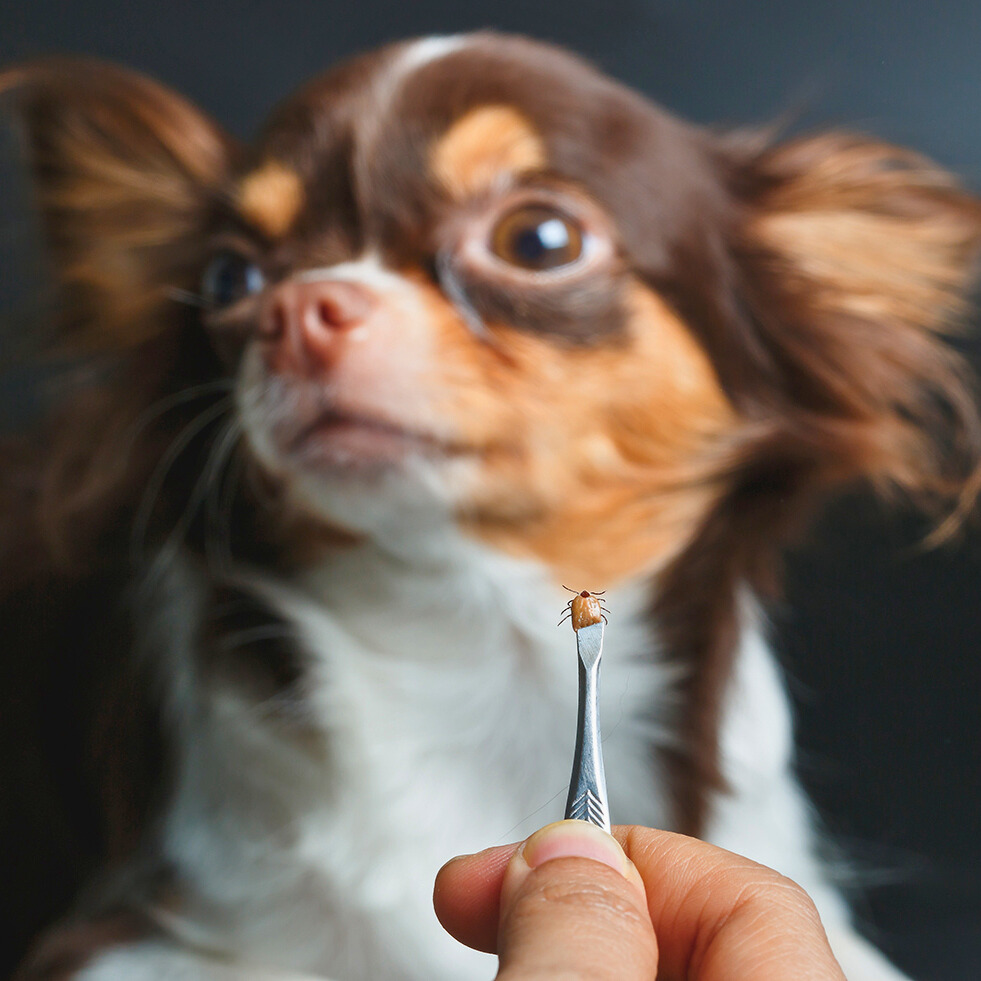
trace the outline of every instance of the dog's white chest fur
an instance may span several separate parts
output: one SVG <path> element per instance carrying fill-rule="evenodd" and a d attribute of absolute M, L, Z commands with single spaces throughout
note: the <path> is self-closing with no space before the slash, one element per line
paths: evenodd
<path fill-rule="evenodd" d="M 516 840 L 563 814 L 575 739 L 577 676 L 574 632 L 558 622 L 569 594 L 546 581 L 543 570 L 461 544 L 448 562 L 412 571 L 361 549 L 292 587 L 256 580 L 253 587 L 294 625 L 311 662 L 302 702 L 311 734 L 300 746 L 290 741 L 256 707 L 227 692 L 212 692 L 211 704 L 186 731 L 180 793 L 167 825 L 169 855 L 193 882 L 200 906 L 169 926 L 204 934 L 198 941 L 248 952 L 253 957 L 341 977 L 482 977 L 493 969 L 468 967 L 477 957 L 446 937 L 432 913 L 431 892 L 436 870 L 453 855 Z M 614 820 L 664 825 L 666 814 L 653 747 L 664 739 L 674 669 L 651 658 L 655 643 L 643 616 L 646 594 L 630 589 L 608 595 L 613 621 L 607 632 L 602 681 L 602 717 Z"/>
<path fill-rule="evenodd" d="M 458 944 L 442 931 L 431 908 L 435 872 L 453 855 L 521 839 L 562 814 L 572 761 L 577 705 L 575 636 L 568 625 L 556 626 L 567 597 L 540 569 L 458 542 L 439 563 L 409 567 L 360 549 L 291 586 L 255 577 L 249 585 L 291 623 L 310 661 L 292 722 L 233 692 L 202 687 L 180 632 L 168 632 L 167 685 L 185 695 L 171 698 L 182 753 L 177 791 L 164 830 L 164 852 L 180 873 L 186 895 L 179 908 L 157 910 L 159 922 L 187 945 L 261 965 L 332 979 L 450 980 L 491 978 L 493 961 Z M 843 905 L 813 857 L 806 807 L 791 771 L 791 738 L 786 702 L 771 657 L 756 632 L 746 633 L 724 713 L 721 750 L 731 794 L 716 801 L 707 837 L 793 876 L 812 893 L 832 934 L 839 931 L 861 978 L 899 977 L 849 930 Z M 613 821 L 666 827 L 669 810 L 656 748 L 671 743 L 679 666 L 662 662 L 646 611 L 648 592 L 640 586 L 611 591 L 602 676 L 601 714 Z M 186 572 L 176 572 L 163 622 L 172 623 L 175 608 L 194 619 Z"/>

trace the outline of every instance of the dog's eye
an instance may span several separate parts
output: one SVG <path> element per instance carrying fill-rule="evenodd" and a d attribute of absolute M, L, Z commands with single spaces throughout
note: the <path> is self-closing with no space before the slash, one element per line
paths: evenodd
<path fill-rule="evenodd" d="M 208 264 L 202 276 L 201 293 L 207 306 L 216 309 L 226 307 L 262 289 L 265 284 L 265 278 L 260 267 L 239 253 L 226 250 L 215 255 Z"/>
<path fill-rule="evenodd" d="M 570 264 L 579 258 L 583 249 L 583 237 L 581 229 L 575 221 L 554 208 L 541 205 L 526 205 L 508 213 L 496 226 L 491 237 L 491 248 L 495 255 L 509 263 L 531 270 L 549 270 Z"/>

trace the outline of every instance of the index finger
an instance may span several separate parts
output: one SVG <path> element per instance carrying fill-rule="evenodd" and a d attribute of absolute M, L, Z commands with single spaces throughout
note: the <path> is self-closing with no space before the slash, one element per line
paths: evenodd
<path fill-rule="evenodd" d="M 756 981 L 846 981 L 832 951 L 816 908 L 802 887 L 769 868 L 705 842 L 682 835 L 633 826 L 614 829 L 617 836 L 644 879 L 649 911 L 658 940 L 663 974 L 668 977 L 693 977 L 703 981 L 733 981 L 744 978 Z"/>

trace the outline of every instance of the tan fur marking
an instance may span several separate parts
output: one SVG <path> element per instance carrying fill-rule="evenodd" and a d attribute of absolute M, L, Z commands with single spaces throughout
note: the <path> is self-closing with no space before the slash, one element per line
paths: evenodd
<path fill-rule="evenodd" d="M 523 460 L 532 466 L 517 482 L 558 491 L 541 501 L 546 507 L 530 521 L 514 524 L 474 523 L 478 536 L 513 554 L 537 557 L 555 570 L 556 580 L 595 581 L 609 587 L 639 574 L 653 573 L 666 567 L 688 543 L 725 487 L 725 476 L 739 440 L 740 425 L 722 392 L 707 358 L 682 323 L 653 292 L 638 284 L 632 294 L 635 341 L 625 351 L 564 351 L 569 380 L 541 399 L 541 409 L 558 417 L 556 436 L 564 449 L 548 460 L 533 459 L 539 448 L 529 444 Z M 527 409 L 540 382 L 517 397 Z M 532 433 L 531 440 L 541 441 L 541 434 Z"/>
<path fill-rule="evenodd" d="M 239 187 L 238 202 L 239 209 L 243 216 L 273 238 L 279 238 L 289 230 L 304 205 L 305 195 L 302 181 L 297 173 L 278 161 L 270 161 L 243 179 Z"/>
<path fill-rule="evenodd" d="M 546 164 L 547 156 L 543 141 L 531 124 L 515 109 L 501 104 L 473 109 L 454 123 L 432 148 L 430 158 L 430 170 L 438 182 L 444 186 L 455 199 L 462 199 L 489 189 L 504 175 L 521 173 L 540 169 Z"/>
<path fill-rule="evenodd" d="M 460 521 L 467 532 L 510 554 L 537 558 L 553 568 L 557 581 L 592 581 L 610 586 L 629 577 L 663 568 L 688 542 L 723 488 L 743 428 L 722 392 L 709 360 L 686 328 L 657 295 L 638 282 L 630 288 L 631 336 L 627 345 L 589 348 L 565 347 L 528 332 L 493 326 L 509 356 L 505 359 L 476 342 L 439 295 L 424 294 L 436 335 L 436 363 L 430 389 L 434 415 L 447 421 L 459 443 L 474 450 L 475 469 L 459 502 Z"/>

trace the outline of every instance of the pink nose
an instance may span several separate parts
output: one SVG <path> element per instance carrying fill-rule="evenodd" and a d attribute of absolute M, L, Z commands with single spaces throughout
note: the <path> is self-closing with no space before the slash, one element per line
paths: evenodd
<path fill-rule="evenodd" d="M 363 323 L 377 304 L 376 295 L 359 283 L 336 280 L 307 281 L 288 281 L 280 284 L 272 291 L 260 312 L 259 325 L 260 336 L 266 343 L 266 357 L 271 367 L 278 370 L 313 371 L 329 367 L 337 360 L 348 332 Z"/>

